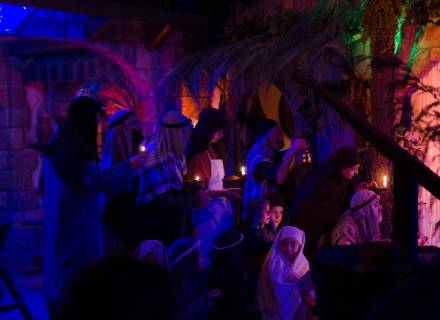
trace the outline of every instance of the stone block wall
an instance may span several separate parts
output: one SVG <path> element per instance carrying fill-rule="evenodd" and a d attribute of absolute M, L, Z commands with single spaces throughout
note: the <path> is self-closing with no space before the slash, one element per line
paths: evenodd
<path fill-rule="evenodd" d="M 0 212 L 0 222 L 11 223 L 11 230 L 6 240 L 4 249 L 0 254 L 0 258 L 5 260 L 13 271 L 19 271 L 25 265 L 30 263 L 33 257 L 42 245 L 43 237 L 42 232 L 43 212 L 40 206 L 38 195 L 33 186 L 33 174 L 37 164 L 37 152 L 28 147 L 27 135 L 30 127 L 30 111 L 25 102 L 25 93 L 21 77 L 19 60 L 8 55 L 7 45 L 3 45 L 0 49 L 0 61 L 3 77 L 0 77 Z"/>

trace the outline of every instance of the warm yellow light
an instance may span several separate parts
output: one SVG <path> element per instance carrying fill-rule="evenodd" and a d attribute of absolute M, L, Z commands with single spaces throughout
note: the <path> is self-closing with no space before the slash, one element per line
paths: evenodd
<path fill-rule="evenodd" d="M 196 181 L 200 181 L 200 177 L 198 176 L 196 176 L 194 180 Z"/>
<path fill-rule="evenodd" d="M 242 176 L 246 175 L 246 167 L 245 166 L 241 166 L 241 174 Z"/>
<path fill-rule="evenodd" d="M 139 147 L 139 151 L 142 153 L 146 152 L 146 147 L 144 145 L 140 145 Z"/>

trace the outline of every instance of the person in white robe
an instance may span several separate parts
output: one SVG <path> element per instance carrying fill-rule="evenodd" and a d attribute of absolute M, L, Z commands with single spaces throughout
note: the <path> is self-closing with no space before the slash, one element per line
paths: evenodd
<path fill-rule="evenodd" d="M 299 320 L 312 318 L 310 308 L 314 303 L 314 291 L 310 276 L 309 263 L 303 253 L 305 238 L 304 232 L 297 228 L 290 226 L 284 226 L 280 230 L 270 251 L 267 255 L 260 273 L 257 289 L 257 293 L 258 303 L 264 320 Z"/>

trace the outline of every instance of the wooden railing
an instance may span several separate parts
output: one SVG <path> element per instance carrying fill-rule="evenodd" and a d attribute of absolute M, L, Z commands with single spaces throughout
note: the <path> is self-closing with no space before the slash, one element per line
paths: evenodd
<path fill-rule="evenodd" d="M 433 172 L 415 157 L 402 148 L 393 140 L 370 123 L 361 115 L 356 112 L 352 108 L 340 101 L 340 99 L 321 84 L 313 78 L 299 71 L 294 74 L 294 79 L 298 82 L 314 91 L 319 97 L 325 101 L 367 141 L 375 148 L 393 163 L 393 216 L 394 238 L 400 246 L 401 254 L 401 261 L 405 263 L 415 263 L 417 259 L 418 221 L 418 183 L 440 200 L 440 177 Z"/>

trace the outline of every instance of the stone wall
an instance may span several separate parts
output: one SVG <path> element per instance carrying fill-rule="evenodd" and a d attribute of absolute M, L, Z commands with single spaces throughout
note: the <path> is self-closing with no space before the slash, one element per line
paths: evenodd
<path fill-rule="evenodd" d="M 0 63 L 2 70 L 0 81 L 1 92 L 0 103 L 0 221 L 10 223 L 11 229 L 1 257 L 20 265 L 29 263 L 32 258 L 42 245 L 42 227 L 37 225 L 42 223 L 43 212 L 40 206 L 38 195 L 33 186 L 33 173 L 37 165 L 37 152 L 28 147 L 27 135 L 30 127 L 30 111 L 26 103 L 24 88 L 21 78 L 19 61 L 15 58 L 8 55 L 7 45 L 3 45 L 0 49 Z"/>

